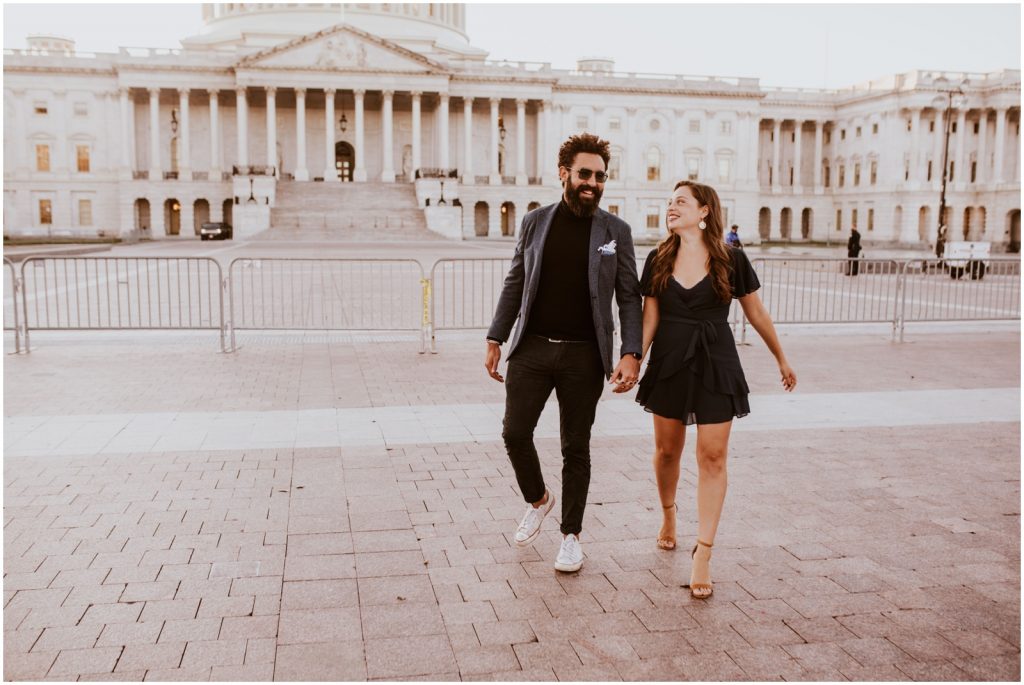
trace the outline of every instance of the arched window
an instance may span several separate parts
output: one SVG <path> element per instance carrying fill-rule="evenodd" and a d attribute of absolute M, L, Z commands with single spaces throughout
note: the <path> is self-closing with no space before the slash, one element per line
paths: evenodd
<path fill-rule="evenodd" d="M 661 181 L 661 172 L 662 156 L 660 150 L 656 147 L 650 147 L 646 154 L 647 181 Z"/>
<path fill-rule="evenodd" d="M 698 148 L 691 148 L 686 150 L 684 154 L 686 163 L 686 167 L 687 179 L 693 181 L 699 180 L 700 176 L 700 171 L 703 164 L 703 151 Z"/>
<path fill-rule="evenodd" d="M 621 172 L 621 165 L 622 149 L 617 147 L 612 147 L 610 150 L 610 157 L 608 165 L 608 179 L 612 181 L 619 180 Z"/>

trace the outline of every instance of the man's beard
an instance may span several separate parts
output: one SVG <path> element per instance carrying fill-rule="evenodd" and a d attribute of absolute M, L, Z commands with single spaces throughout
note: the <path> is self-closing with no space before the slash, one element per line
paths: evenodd
<path fill-rule="evenodd" d="M 582 184 L 574 187 L 569 179 L 565 181 L 565 188 L 564 197 L 569 208 L 576 216 L 583 218 L 592 217 L 598 208 L 603 191 L 599 188 Z M 593 197 L 589 199 L 580 197 L 580 193 L 584 188 L 593 191 Z"/>

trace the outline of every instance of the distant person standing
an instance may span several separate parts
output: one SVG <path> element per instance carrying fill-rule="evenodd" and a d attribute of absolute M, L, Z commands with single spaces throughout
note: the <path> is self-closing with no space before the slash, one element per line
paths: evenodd
<path fill-rule="evenodd" d="M 936 255 L 938 259 L 942 259 L 944 255 L 944 251 L 947 233 L 947 228 L 944 224 L 939 227 L 936 244 Z"/>
<path fill-rule="evenodd" d="M 743 247 L 738 235 L 738 225 L 733 224 L 725 239 L 726 244 L 730 246 L 742 249 Z"/>
<path fill-rule="evenodd" d="M 859 263 L 858 259 L 862 250 L 860 239 L 860 234 L 856 227 L 852 225 L 850 236 L 848 240 L 847 248 L 849 261 L 847 265 L 846 275 L 857 276 L 859 272 Z"/>

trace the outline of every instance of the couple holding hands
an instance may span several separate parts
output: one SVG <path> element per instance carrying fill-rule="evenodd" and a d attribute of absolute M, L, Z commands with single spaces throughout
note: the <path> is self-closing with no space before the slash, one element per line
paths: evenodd
<path fill-rule="evenodd" d="M 724 243 L 720 202 L 713 187 L 690 181 L 677 182 L 667 207 L 668 236 L 649 254 L 638 281 L 630 226 L 599 207 L 610 157 L 608 142 L 586 133 L 570 137 L 559 149 L 558 168 L 564 191 L 560 202 L 527 213 L 487 337 L 486 368 L 491 377 L 506 384 L 506 404 L 502 436 L 522 494 L 529 506 L 514 535 L 517 546 L 528 546 L 540 535 L 542 521 L 555 505 L 555 494 L 546 488 L 532 434 L 552 390 L 558 399 L 562 456 L 561 529 L 563 540 L 553 567 L 560 572 L 580 570 L 584 557 L 579 539 L 589 487 L 591 430 L 606 377 L 620 394 L 637 386 L 642 359 L 650 357 L 635 399 L 653 418 L 655 444 L 653 461 L 663 521 L 656 543 L 663 550 L 676 549 L 676 492 L 687 425 L 697 424 L 698 530 L 693 550 L 690 593 L 700 599 L 713 594 L 709 561 L 727 489 L 726 459 L 732 419 L 749 414 L 748 389 L 727 318 L 733 297 L 739 299 L 748 320 L 776 358 L 784 389 L 792 391 L 797 380 L 783 353 L 772 322 L 757 293 L 760 283 L 744 252 Z M 622 345 L 613 368 L 612 294 L 618 304 Z M 518 318 L 519 323 L 508 347 L 505 378 L 498 372 L 502 348 Z"/>

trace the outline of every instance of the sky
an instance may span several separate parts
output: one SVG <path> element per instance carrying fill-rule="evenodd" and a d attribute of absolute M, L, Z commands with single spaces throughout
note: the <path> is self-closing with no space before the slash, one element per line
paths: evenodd
<path fill-rule="evenodd" d="M 893 73 L 917 69 L 980 72 L 1021 68 L 1021 12 L 1019 4 L 637 4 L 591 2 L 576 4 L 469 4 L 466 29 L 474 46 L 489 51 L 491 59 L 551 62 L 554 68 L 573 68 L 578 57 L 599 56 L 614 59 L 618 71 L 760 78 L 762 86 L 842 88 Z M 119 46 L 180 48 L 179 39 L 199 33 L 202 23 L 199 4 L 128 3 L 113 5 L 85 3 L 57 5 L 4 3 L 4 48 L 24 48 L 28 33 L 54 33 L 75 39 L 80 51 L 114 52 Z"/>

